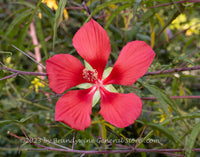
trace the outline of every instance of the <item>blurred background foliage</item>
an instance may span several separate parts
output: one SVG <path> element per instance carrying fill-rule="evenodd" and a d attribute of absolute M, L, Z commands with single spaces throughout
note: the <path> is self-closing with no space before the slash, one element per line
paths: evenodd
<path fill-rule="evenodd" d="M 153 71 L 196 66 L 200 64 L 200 20 L 199 16 L 200 12 L 200 2 L 195 2 L 172 0 L 90 0 L 87 1 L 73 0 L 43 0 L 38 1 L 30 0 L 0 0 L 0 60 L 2 64 L 9 68 L 23 71 L 36 72 L 46 72 L 38 65 L 12 46 L 13 45 L 17 47 L 31 56 L 44 65 L 46 60 L 55 54 L 66 53 L 79 57 L 72 44 L 72 39 L 76 31 L 92 17 L 106 29 L 110 39 L 112 50 L 107 66 L 112 66 L 117 59 L 121 49 L 127 42 L 135 40 L 142 40 L 151 45 L 156 53 L 156 57 L 148 72 Z M 47 77 L 20 75 L 16 77 L 0 81 L 0 156 L 50 156 L 80 156 L 80 154 L 55 152 L 53 151 L 27 151 L 28 148 L 38 148 L 11 136 L 7 132 L 9 131 L 21 137 L 24 137 L 21 127 L 34 142 L 46 145 L 50 145 L 44 140 L 47 139 L 64 146 L 71 148 L 73 139 L 83 141 L 90 140 L 94 142 L 81 143 L 80 141 L 74 144 L 74 149 L 81 150 L 99 150 L 110 149 L 117 150 L 121 148 L 117 144 L 128 146 L 132 146 L 137 143 L 125 142 L 129 139 L 137 139 L 141 136 L 142 141 L 137 144 L 137 148 L 162 149 L 160 148 L 177 149 L 186 148 L 185 156 L 198 156 L 200 154 L 192 152 L 191 149 L 200 147 L 200 140 L 199 136 L 200 128 L 200 108 L 199 99 L 170 99 L 170 96 L 200 95 L 200 73 L 198 69 L 194 71 L 188 71 L 156 75 L 147 75 L 138 80 L 134 85 L 126 87 L 120 86 L 114 86 L 118 91 L 126 93 L 133 92 L 142 97 L 156 97 L 158 100 L 143 100 L 143 108 L 141 116 L 134 124 L 122 129 L 114 127 L 104 121 L 102 117 L 98 114 L 99 108 L 99 104 L 93 108 L 92 116 L 92 125 L 84 131 L 76 131 L 61 123 L 54 121 L 54 110 L 56 102 L 59 97 L 49 89 Z M 109 156 L 161 156 L 157 153 L 135 153 L 133 154 L 110 154 Z M 100 142 L 101 138 L 109 140 L 123 139 L 123 142 L 119 143 Z M 2 78 L 13 73 L 1 69 L 0 76 Z M 95 156 L 108 156 L 100 154 Z M 43 142 L 37 138 L 42 138 Z M 35 43 L 33 39 L 37 39 Z M 164 156 L 172 156 L 165 154 Z"/>

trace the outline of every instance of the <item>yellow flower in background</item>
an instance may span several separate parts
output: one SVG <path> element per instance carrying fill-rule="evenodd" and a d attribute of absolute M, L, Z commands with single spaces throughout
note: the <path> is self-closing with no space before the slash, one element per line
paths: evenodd
<path fill-rule="evenodd" d="M 13 68 L 13 64 L 11 63 L 12 57 L 10 56 L 6 58 L 3 58 L 3 61 L 4 63 L 7 67 L 12 69 Z"/>
<path fill-rule="evenodd" d="M 34 78 L 33 82 L 32 80 L 31 83 L 32 85 L 28 88 L 30 89 L 35 88 L 35 92 L 38 93 L 39 89 L 39 87 L 45 87 L 45 85 L 39 81 L 41 80 L 37 78 Z"/>
<path fill-rule="evenodd" d="M 200 19 L 198 18 L 191 18 L 190 22 L 189 20 L 188 22 L 187 18 L 185 14 L 180 14 L 172 23 L 170 26 L 170 27 L 173 31 L 174 29 L 181 30 L 187 29 L 185 33 L 186 36 L 190 36 L 194 34 L 199 35 L 200 33 Z"/>
<path fill-rule="evenodd" d="M 164 113 L 165 112 L 161 109 L 158 109 L 158 111 L 162 114 L 158 116 L 156 116 L 160 119 L 159 122 L 161 123 L 165 120 L 166 120 L 168 116 L 166 115 L 168 114 Z M 168 107 L 168 111 L 170 115 L 170 117 L 173 117 L 172 112 L 173 111 L 171 107 Z M 155 118 L 153 121 L 154 123 L 158 123 L 158 122 Z"/>
<path fill-rule="evenodd" d="M 46 4 L 49 8 L 56 11 L 58 7 L 58 5 L 56 1 L 57 0 L 42 0 L 42 3 Z M 68 20 L 68 13 L 66 9 L 64 9 L 64 16 L 65 20 Z M 39 14 L 39 17 L 41 17 L 41 14 Z"/>

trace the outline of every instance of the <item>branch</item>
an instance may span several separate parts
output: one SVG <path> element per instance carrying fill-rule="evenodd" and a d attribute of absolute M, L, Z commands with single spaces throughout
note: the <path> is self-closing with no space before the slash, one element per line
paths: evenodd
<path fill-rule="evenodd" d="M 163 70 L 151 72 L 147 72 L 144 76 L 149 75 L 155 75 L 167 73 L 177 72 L 184 71 L 196 70 L 200 69 L 200 66 L 194 66 L 196 67 L 191 67 L 181 68 L 177 68 L 173 69 Z"/>
<path fill-rule="evenodd" d="M 1 78 L 0 81 L 3 81 L 1 80 L 12 78 L 18 75 L 20 73 L 16 73 L 12 74 L 8 76 Z"/>
<path fill-rule="evenodd" d="M 200 96 L 170 96 L 171 99 L 200 99 Z M 156 97 L 141 97 L 142 100 L 157 100 Z"/>
<path fill-rule="evenodd" d="M 196 70 L 200 69 L 200 66 L 196 66 L 194 67 L 179 68 L 164 70 L 156 71 L 152 72 L 148 72 L 145 74 L 144 75 L 144 76 L 149 75 L 155 75 L 167 73 L 177 72 L 184 71 Z M 0 71 L 1 69 L 5 70 L 10 71 L 14 73 L 19 73 L 15 75 L 17 75 L 21 74 L 22 75 L 28 75 L 43 76 L 47 76 L 47 73 L 35 72 L 28 72 L 16 70 L 8 68 L 4 66 L 2 67 L 0 67 Z"/>
<path fill-rule="evenodd" d="M 4 66 L 2 67 L 0 67 L 0 70 L 6 70 L 14 73 L 18 73 L 15 75 L 20 75 L 18 74 L 24 75 L 28 75 L 41 76 L 47 76 L 47 74 L 46 73 L 32 72 L 21 71 L 8 68 Z M 6 77 L 8 77 L 7 75 Z"/>
<path fill-rule="evenodd" d="M 34 49 L 35 53 L 35 57 L 36 61 L 40 63 L 41 61 L 41 55 L 40 51 L 39 44 L 36 33 L 35 27 L 33 21 L 30 25 L 30 35 L 32 39 L 33 45 L 35 45 Z M 42 74 L 43 70 L 42 67 L 38 65 L 37 67 L 39 72 L 41 72 Z M 43 76 L 39 77 L 43 80 L 45 79 Z"/>
<path fill-rule="evenodd" d="M 87 15 L 88 17 L 91 13 L 88 7 L 87 6 L 85 1 L 83 0 L 82 1 L 82 3 L 83 7 L 87 13 Z"/>
<path fill-rule="evenodd" d="M 172 5 L 175 3 L 173 2 L 169 2 L 171 3 L 168 3 L 157 5 L 150 7 L 148 7 L 148 9 L 160 7 L 171 5 Z M 184 1 L 183 1 L 174 2 L 177 3 L 177 4 L 182 3 L 190 2 L 193 3 L 191 2 L 196 3 L 200 2 L 200 0 L 186 0 Z"/>
<path fill-rule="evenodd" d="M 14 134 L 9 131 L 8 130 L 8 134 L 25 142 L 27 142 L 31 144 L 42 148 L 36 149 L 25 149 L 28 151 L 44 151 L 49 150 L 53 151 L 66 152 L 76 153 L 83 154 L 106 154 L 123 153 L 128 153 L 143 152 L 147 152 L 164 153 L 164 154 L 166 153 L 181 152 L 185 152 L 185 149 L 148 149 L 134 148 L 119 150 L 110 150 L 94 151 L 96 150 L 91 151 L 83 150 L 68 149 L 63 149 L 51 147 L 44 146 L 42 145 L 36 144 L 28 139 L 27 140 L 27 136 L 25 139 L 18 136 Z M 200 148 L 195 148 L 191 150 L 194 152 L 200 152 Z"/>

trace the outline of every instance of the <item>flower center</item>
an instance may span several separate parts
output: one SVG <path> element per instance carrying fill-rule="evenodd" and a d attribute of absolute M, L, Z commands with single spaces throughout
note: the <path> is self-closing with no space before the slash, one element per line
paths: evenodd
<path fill-rule="evenodd" d="M 85 69 L 84 69 L 82 73 L 84 79 L 85 79 L 90 82 L 96 82 L 98 77 L 98 73 L 96 69 L 91 70 Z"/>

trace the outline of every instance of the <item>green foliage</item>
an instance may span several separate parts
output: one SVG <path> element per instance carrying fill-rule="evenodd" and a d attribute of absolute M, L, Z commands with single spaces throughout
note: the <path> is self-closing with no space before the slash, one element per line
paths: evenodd
<path fill-rule="evenodd" d="M 28 75 L 20 75 L 6 79 L 0 81 L 0 156 L 82 156 L 74 153 L 65 153 L 53 151 L 27 151 L 32 149 L 41 148 L 24 142 L 8 134 L 8 130 L 21 138 L 25 136 L 21 129 L 29 136 L 31 140 L 37 144 L 54 147 L 59 147 L 71 149 L 73 146 L 75 150 L 119 150 L 128 148 L 157 149 L 185 149 L 185 152 L 176 153 L 187 156 L 198 156 L 200 152 L 193 152 L 192 149 L 200 147 L 200 112 L 199 99 L 185 99 L 184 96 L 193 95 L 200 95 L 200 74 L 198 69 L 194 71 L 187 71 L 144 76 L 133 85 L 129 86 L 111 85 L 105 87 L 112 92 L 134 93 L 143 98 L 143 107 L 141 115 L 134 124 L 124 128 L 117 128 L 108 123 L 98 114 L 100 109 L 100 94 L 97 92 L 93 100 L 93 106 L 91 118 L 93 123 L 85 131 L 77 131 L 60 122 L 56 122 L 54 118 L 55 105 L 60 96 L 52 92 L 48 85 L 48 81 L 47 77 L 40 77 Z M 181 3 L 175 0 L 110 0 L 106 1 L 92 0 L 84 1 L 91 13 L 88 17 L 81 0 L 57 0 L 56 7 L 52 8 L 41 1 L 27 0 L 4 0 L 0 2 L 0 67 L 4 66 L 8 68 L 18 70 L 30 72 L 38 72 L 37 63 L 31 61 L 25 56 L 11 46 L 12 44 L 19 48 L 27 54 L 35 57 L 35 48 L 38 48 L 41 56 L 41 64 L 45 66 L 45 61 L 53 55 L 63 53 L 72 55 L 80 59 L 89 70 L 92 67 L 82 59 L 77 53 L 72 44 L 72 39 L 77 30 L 92 18 L 93 18 L 105 28 L 110 39 L 112 50 L 103 78 L 109 75 L 115 62 L 117 59 L 121 50 L 128 42 L 136 40 L 142 40 L 152 46 L 156 54 L 156 56 L 148 72 L 186 67 L 199 66 L 200 60 L 200 52 L 199 54 L 200 42 L 199 34 L 200 24 L 199 18 L 200 7 L 199 3 L 195 3 L 187 2 Z M 158 153 L 143 153 L 119 154 L 95 154 L 95 156 L 144 156 L 149 157 L 161 155 Z M 33 45 L 33 40 L 30 34 L 30 24 L 33 23 L 35 30 L 35 34 L 38 41 L 38 45 Z M 0 79 L 13 74 L 13 72 L 0 69 Z M 91 87 L 91 84 L 81 84 L 72 89 L 82 88 L 83 89 Z M 154 97 L 154 100 L 145 100 L 144 97 Z M 34 83 L 33 79 L 39 79 L 39 84 Z M 66 13 L 69 15 L 67 20 L 63 17 Z M 176 95 L 180 99 L 171 99 Z M 43 68 L 42 72 L 46 72 Z"/>

